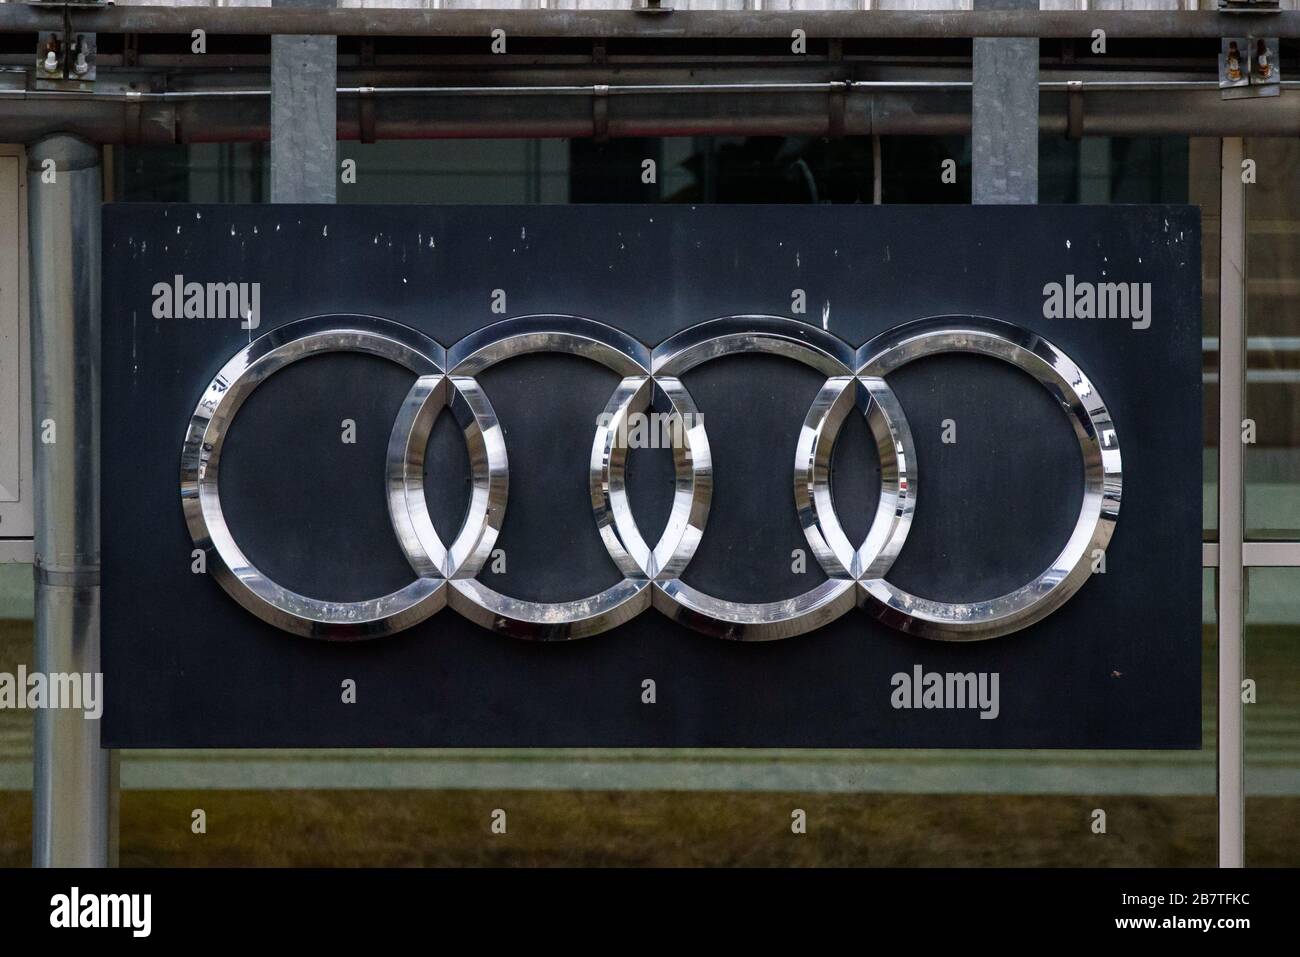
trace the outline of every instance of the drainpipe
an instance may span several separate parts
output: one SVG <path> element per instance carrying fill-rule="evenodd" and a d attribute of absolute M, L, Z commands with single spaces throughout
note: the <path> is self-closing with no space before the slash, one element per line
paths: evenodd
<path fill-rule="evenodd" d="M 28 189 L 34 454 L 35 669 L 42 673 L 100 674 L 99 402 L 101 161 L 98 147 L 62 133 L 37 141 L 28 150 Z M 105 867 L 115 863 L 116 843 L 115 761 L 100 745 L 99 721 L 85 719 L 83 710 L 46 708 L 34 711 L 33 864 L 42 867 Z"/>

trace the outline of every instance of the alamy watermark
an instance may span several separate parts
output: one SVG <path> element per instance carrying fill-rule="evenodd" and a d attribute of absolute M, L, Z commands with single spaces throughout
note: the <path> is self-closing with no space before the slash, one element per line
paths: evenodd
<path fill-rule="evenodd" d="M 86 720 L 99 720 L 103 709 L 103 673 L 56 673 L 29 672 L 25 665 L 19 665 L 16 673 L 0 672 L 0 709 L 22 710 L 61 709 L 82 710 Z"/>
<path fill-rule="evenodd" d="M 703 415 L 699 413 L 687 413 L 683 415 L 674 411 L 670 413 L 653 412 L 649 413 L 634 412 L 620 418 L 615 427 L 615 416 L 607 412 L 601 413 L 597 418 L 598 427 L 606 429 L 614 427 L 617 445 L 625 448 L 674 449 L 685 447 L 687 432 L 703 425 Z"/>
<path fill-rule="evenodd" d="M 1148 329 L 1151 324 L 1152 291 L 1150 282 L 1102 282 L 1076 281 L 1074 274 L 1067 274 L 1064 283 L 1051 282 L 1044 285 L 1042 292 L 1044 297 L 1043 316 L 1049 319 L 1128 319 L 1134 329 Z"/>
<path fill-rule="evenodd" d="M 116 928 L 129 929 L 136 938 L 149 937 L 151 932 L 152 895 L 147 893 L 83 893 L 78 886 L 72 886 L 67 894 L 57 894 L 51 897 L 50 927 L 58 929 L 94 928 Z"/>
<path fill-rule="evenodd" d="M 155 319 L 220 319 L 239 318 L 241 327 L 246 330 L 256 329 L 260 324 L 260 282 L 187 282 L 182 274 L 175 274 L 171 282 L 161 281 L 152 286 L 153 303 L 152 314 Z"/>
<path fill-rule="evenodd" d="M 938 673 L 924 671 L 922 665 L 916 664 L 910 674 L 905 672 L 895 673 L 891 679 L 891 705 L 895 709 L 978 709 L 980 719 L 989 720 L 996 719 L 1000 712 L 999 687 L 999 672 Z"/>

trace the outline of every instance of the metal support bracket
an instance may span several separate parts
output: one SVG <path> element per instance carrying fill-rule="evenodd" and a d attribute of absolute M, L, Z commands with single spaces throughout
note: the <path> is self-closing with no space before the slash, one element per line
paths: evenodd
<path fill-rule="evenodd" d="M 592 106 L 593 112 L 593 138 L 596 143 L 606 143 L 609 139 L 609 87 L 606 83 L 594 85 Z"/>
<path fill-rule="evenodd" d="M 128 145 L 139 145 L 142 141 L 143 109 L 143 100 L 136 98 L 129 98 L 123 105 L 124 114 L 123 129 L 123 144 Z"/>
<path fill-rule="evenodd" d="M 1277 37 L 1263 37 L 1252 34 L 1244 36 L 1220 38 L 1221 47 L 1218 62 L 1218 75 L 1221 98 L 1226 100 L 1274 96 L 1280 95 L 1282 87 L 1279 41 Z"/>
<path fill-rule="evenodd" d="M 845 136 L 846 126 L 847 102 L 848 94 L 852 85 L 851 81 L 845 80 L 838 83 L 834 82 L 830 85 L 828 109 L 828 135 L 832 138 L 841 138 Z"/>
<path fill-rule="evenodd" d="M 93 90 L 96 77 L 97 39 L 94 32 L 75 31 L 72 22 L 72 13 L 75 6 L 105 6 L 101 0 L 94 3 L 82 4 L 64 4 L 62 11 L 62 25 L 60 30 L 38 33 L 35 60 L 32 71 L 32 89 L 74 90 L 87 91 Z"/>
<path fill-rule="evenodd" d="M 376 143 L 374 97 L 374 87 L 358 87 L 357 98 L 359 133 L 359 141 L 364 144 L 371 144 Z"/>
<path fill-rule="evenodd" d="M 1067 139 L 1078 140 L 1083 137 L 1084 113 L 1083 90 L 1083 82 L 1079 80 L 1067 81 Z"/>

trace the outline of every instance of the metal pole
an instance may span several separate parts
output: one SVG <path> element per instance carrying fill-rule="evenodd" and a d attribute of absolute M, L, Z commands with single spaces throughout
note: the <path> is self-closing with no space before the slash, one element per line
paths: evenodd
<path fill-rule="evenodd" d="M 973 40 L 972 65 L 973 85 L 971 107 L 972 151 L 972 202 L 976 204 L 1032 204 L 1037 202 L 1039 109 L 1038 66 L 1039 40 L 1024 38 L 977 38 Z M 1038 0 L 974 0 L 976 10 L 1037 10 Z"/>
<path fill-rule="evenodd" d="M 332 203 L 336 201 L 337 83 L 337 39 L 330 36 L 277 36 L 272 36 L 271 77 L 271 201 L 279 203 Z M 273 0 L 275 7 L 333 7 L 332 0 Z"/>
<path fill-rule="evenodd" d="M 1243 138 L 1222 140 L 1221 183 L 1218 488 L 1219 561 L 1218 572 L 1218 712 L 1217 741 L 1218 857 L 1219 867 L 1244 867 L 1244 744 L 1242 699 L 1245 570 L 1243 566 L 1244 516 L 1244 449 L 1241 432 L 1244 415 L 1246 348 L 1245 287 L 1245 187 L 1242 181 Z"/>
<path fill-rule="evenodd" d="M 101 162 L 98 147 L 69 135 L 54 135 L 32 145 L 28 153 L 28 188 L 34 450 L 35 667 L 43 673 L 100 673 L 99 616 L 100 590 L 99 447 L 100 245 Z M 43 709 L 35 711 L 33 861 L 35 866 L 109 866 L 115 843 L 112 754 L 100 747 L 99 723 L 72 709 Z"/>

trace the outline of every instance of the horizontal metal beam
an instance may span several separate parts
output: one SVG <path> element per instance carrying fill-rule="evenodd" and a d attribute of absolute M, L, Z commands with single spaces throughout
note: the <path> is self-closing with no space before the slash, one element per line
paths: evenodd
<path fill-rule="evenodd" d="M 676 40 L 736 40 L 789 39 L 792 29 L 803 29 L 809 38 L 938 39 L 992 37 L 1088 38 L 1099 28 L 1110 38 L 1187 38 L 1214 39 L 1238 34 L 1246 22 L 1239 16 L 1207 11 L 802 11 L 732 11 L 448 10 L 352 8 L 180 7 L 114 6 L 71 10 L 73 30 L 106 34 L 189 34 L 197 28 L 213 35 L 297 35 L 481 37 L 486 41 L 493 29 L 528 38 L 626 38 Z M 0 32 L 40 32 L 62 28 L 63 5 L 0 4 Z M 1266 23 L 1268 36 L 1300 37 L 1300 11 L 1283 11 L 1249 19 L 1252 30 Z"/>
<path fill-rule="evenodd" d="M 837 135 L 967 135 L 971 127 L 969 81 L 915 83 L 829 82 L 806 83 L 641 85 L 600 87 L 592 84 L 494 87 L 340 87 L 336 133 L 339 140 L 473 138 L 587 138 L 597 133 L 596 100 L 602 103 L 601 133 L 613 137 L 716 135 L 826 136 Z M 259 89 L 193 90 L 151 94 L 0 90 L 0 127 L 10 141 L 28 142 L 54 130 L 65 130 L 99 143 L 149 144 L 260 141 L 269 139 L 270 112 L 268 90 Z M 1199 135 L 1300 136 L 1300 96 L 1280 96 L 1252 102 L 1248 110 L 1219 97 L 1217 84 L 1106 83 L 1082 86 L 1082 136 Z M 1057 135 L 1069 133 L 1069 95 L 1058 82 L 1042 85 L 1039 123 L 1041 132 Z M 842 108 L 832 103 L 843 90 Z"/>
<path fill-rule="evenodd" d="M 1244 567 L 1300 567 L 1300 541 L 1247 541 L 1242 546 L 1243 563 Z M 1202 567 L 1216 567 L 1220 564 L 1218 543 L 1203 542 Z"/>
<path fill-rule="evenodd" d="M 1255 541 L 1243 543 L 1243 564 L 1248 567 L 1293 567 L 1300 566 L 1300 542 L 1278 542 Z"/>

